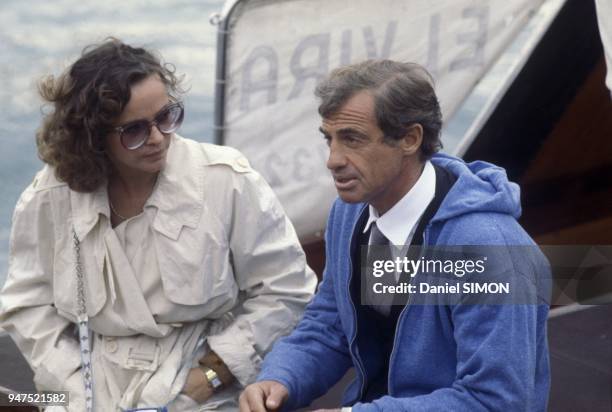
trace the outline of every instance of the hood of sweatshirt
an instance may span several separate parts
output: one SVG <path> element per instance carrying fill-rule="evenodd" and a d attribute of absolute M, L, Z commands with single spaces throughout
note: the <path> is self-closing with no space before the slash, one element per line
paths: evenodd
<path fill-rule="evenodd" d="M 435 154 L 431 160 L 433 164 L 444 168 L 457 177 L 457 180 L 446 196 L 439 209 L 433 218 L 432 222 L 447 220 L 461 215 L 478 212 L 483 212 L 507 214 L 517 218 L 521 216 L 520 191 L 518 184 L 509 181 L 504 169 L 484 161 L 475 161 L 467 164 L 461 159 L 444 154 Z"/>

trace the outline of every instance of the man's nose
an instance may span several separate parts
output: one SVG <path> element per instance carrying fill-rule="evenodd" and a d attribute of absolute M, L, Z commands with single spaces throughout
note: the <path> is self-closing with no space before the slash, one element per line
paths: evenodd
<path fill-rule="evenodd" d="M 329 170 L 336 170 L 341 168 L 345 166 L 347 162 L 345 154 L 341 148 L 332 140 L 329 147 L 329 154 L 328 159 L 326 165 Z"/>

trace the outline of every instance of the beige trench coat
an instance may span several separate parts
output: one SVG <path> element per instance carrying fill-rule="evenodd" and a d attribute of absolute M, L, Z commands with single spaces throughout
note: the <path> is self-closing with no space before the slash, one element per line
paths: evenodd
<path fill-rule="evenodd" d="M 70 410 L 83 410 L 83 387 L 79 346 L 74 331 L 76 316 L 76 279 L 72 227 L 81 241 L 81 257 L 86 279 L 87 310 L 93 335 L 94 400 L 97 410 L 116 410 L 120 407 L 175 405 L 177 409 L 185 409 L 190 400 L 178 395 L 183 386 L 188 370 L 207 349 L 212 349 L 223 359 L 239 382 L 219 394 L 201 410 L 213 410 L 219 405 L 234 405 L 239 388 L 254 381 L 262 358 L 277 338 L 291 331 L 315 289 L 316 278 L 308 267 L 294 230 L 270 188 L 239 152 L 230 148 L 198 143 L 174 135 L 169 151 L 167 163 L 142 213 L 151 225 L 147 237 L 157 261 L 150 293 L 144 294 L 137 286 L 128 291 L 129 263 L 118 260 L 117 243 L 109 242 L 111 232 L 106 187 L 88 194 L 71 191 L 66 184 L 56 180 L 50 167 L 45 167 L 21 196 L 15 209 L 10 244 L 8 277 L 0 297 L 0 326 L 10 334 L 32 367 L 37 390 L 70 390 Z M 134 279 L 144 275 L 134 268 Z"/>

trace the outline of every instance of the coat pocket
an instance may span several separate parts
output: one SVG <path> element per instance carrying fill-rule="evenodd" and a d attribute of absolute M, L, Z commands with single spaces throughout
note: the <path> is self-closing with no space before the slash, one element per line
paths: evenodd
<path fill-rule="evenodd" d="M 229 248 L 222 233 L 183 227 L 180 236 L 176 241 L 160 235 L 156 237 L 156 246 L 164 293 L 174 303 L 186 305 L 200 305 L 208 302 L 214 298 L 232 293 L 237 293 L 230 257 Z"/>

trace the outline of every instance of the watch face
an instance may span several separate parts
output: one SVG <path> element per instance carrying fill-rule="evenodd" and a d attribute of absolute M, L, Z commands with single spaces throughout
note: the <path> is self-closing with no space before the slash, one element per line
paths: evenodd
<path fill-rule="evenodd" d="M 217 373 L 213 370 L 209 368 L 208 368 L 204 370 L 206 378 L 214 390 L 215 390 L 219 388 L 223 385 L 219 378 L 218 377 Z"/>

